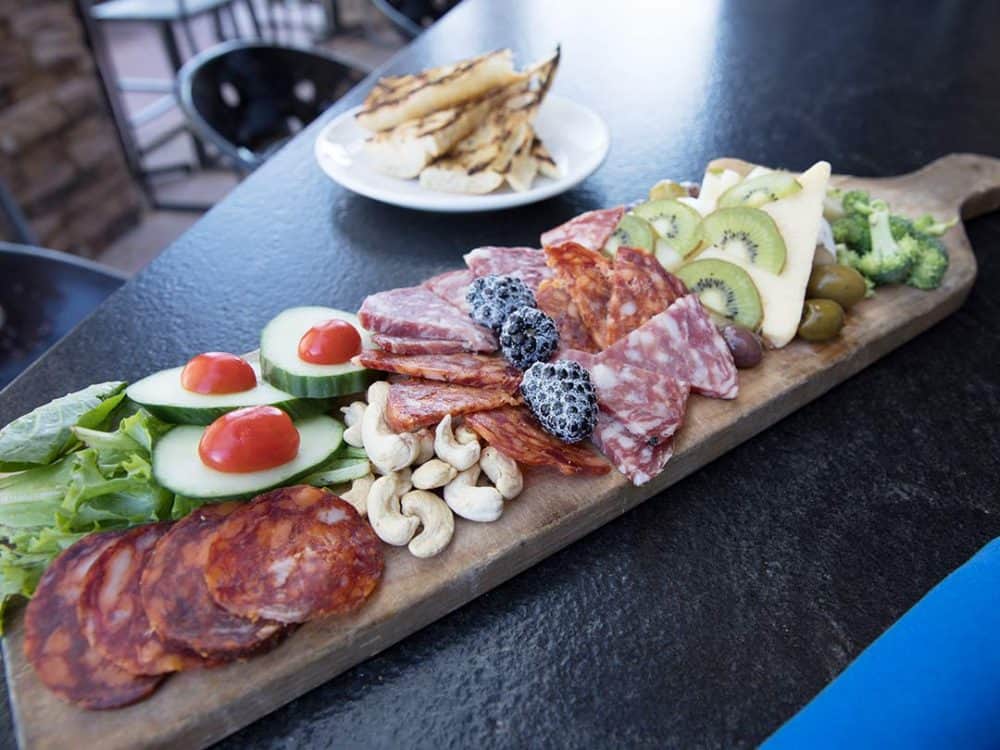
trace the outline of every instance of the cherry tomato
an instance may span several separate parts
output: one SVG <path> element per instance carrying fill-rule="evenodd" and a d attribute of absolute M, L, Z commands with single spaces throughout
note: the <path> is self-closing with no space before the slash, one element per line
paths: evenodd
<path fill-rule="evenodd" d="M 219 352 L 209 352 L 195 356 L 184 367 L 181 373 L 181 384 L 186 390 L 203 394 L 223 394 L 247 391 L 258 385 L 256 375 L 249 363 L 234 354 Z"/>
<path fill-rule="evenodd" d="M 310 328 L 302 337 L 298 346 L 299 357 L 304 361 L 316 364 L 343 364 L 362 351 L 362 341 L 359 333 L 353 325 L 343 320 L 333 319 Z"/>
<path fill-rule="evenodd" d="M 227 473 L 244 473 L 269 469 L 291 461 L 298 453 L 300 437 L 289 415 L 274 406 L 254 406 L 235 410 L 220 417 L 207 427 L 199 443 L 199 456 L 206 466 Z"/>

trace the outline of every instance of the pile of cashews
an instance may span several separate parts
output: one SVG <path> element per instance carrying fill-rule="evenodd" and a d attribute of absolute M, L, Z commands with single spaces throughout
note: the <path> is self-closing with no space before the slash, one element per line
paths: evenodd
<path fill-rule="evenodd" d="M 357 401 L 341 408 L 347 428 L 344 433 L 345 443 L 364 449 L 375 472 L 353 481 L 350 490 L 340 495 L 368 519 L 376 535 L 388 544 L 407 547 L 411 554 L 420 558 L 434 557 L 447 547 L 454 533 L 454 514 L 475 522 L 493 522 L 502 515 L 505 500 L 513 500 L 523 490 L 523 478 L 517 462 L 491 447 L 482 448 L 475 432 L 463 425 L 455 425 L 449 414 L 431 431 L 428 427 L 415 432 L 395 433 L 385 419 L 390 383 L 380 380 L 369 386 L 366 402 Z M 491 484 L 480 484 L 481 475 L 485 475 Z M 436 494 L 431 490 L 440 490 L 444 499 Z"/>

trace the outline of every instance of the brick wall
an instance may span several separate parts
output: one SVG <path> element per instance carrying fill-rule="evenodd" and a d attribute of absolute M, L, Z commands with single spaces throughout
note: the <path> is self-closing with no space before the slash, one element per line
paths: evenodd
<path fill-rule="evenodd" d="M 20 205 L 43 246 L 92 257 L 138 220 L 142 208 L 140 194 L 129 173 L 101 89 L 93 59 L 87 46 L 73 0 L 0 0 L 0 177 Z"/>

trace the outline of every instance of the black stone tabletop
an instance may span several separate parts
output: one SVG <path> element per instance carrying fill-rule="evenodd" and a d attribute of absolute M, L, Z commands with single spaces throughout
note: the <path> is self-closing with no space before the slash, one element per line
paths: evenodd
<path fill-rule="evenodd" d="M 925 592 L 1000 532 L 1000 303 L 1000 217 L 985 217 L 967 224 L 981 273 L 966 305 L 953 316 L 788 418 L 655 498 L 447 617 L 230 737 L 225 748 L 386 747 L 747 747 L 764 739 L 827 683 Z M 706 161 L 721 154 L 796 169 L 827 158 L 841 174 L 889 175 L 907 172 L 952 151 L 1000 155 L 1000 4 L 979 2 L 758 1 L 636 2 L 533 0 L 468 0 L 377 73 L 406 73 L 508 45 L 526 62 L 562 44 L 564 58 L 553 90 L 596 109 L 611 127 L 612 147 L 604 167 L 575 190 L 533 206 L 498 213 L 443 215 L 402 210 L 352 195 L 324 177 L 311 155 L 318 123 L 295 139 L 0 396 L 0 424 L 55 396 L 96 381 L 133 377 L 179 363 L 200 350 L 253 350 L 261 325 L 285 306 L 323 303 L 353 310 L 369 292 L 411 283 L 461 263 L 461 253 L 480 244 L 532 244 L 544 230 L 584 210 L 634 200 L 659 178 L 699 179 Z M 352 92 L 326 118 L 360 102 L 371 81 Z M 0 745 L 13 744 L 7 714 L 0 721 Z"/>

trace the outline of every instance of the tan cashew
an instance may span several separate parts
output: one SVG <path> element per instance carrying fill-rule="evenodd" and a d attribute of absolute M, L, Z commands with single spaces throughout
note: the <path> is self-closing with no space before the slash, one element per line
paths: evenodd
<path fill-rule="evenodd" d="M 376 479 L 368 493 L 367 504 L 368 518 L 373 530 L 380 539 L 389 544 L 397 546 L 404 546 L 412 539 L 420 522 L 418 518 L 404 515 L 400 512 L 400 498 L 408 481 L 403 481 L 395 472 Z"/>
<path fill-rule="evenodd" d="M 410 466 L 414 461 L 420 449 L 419 438 L 413 433 L 395 434 L 384 419 L 388 395 L 389 384 L 383 380 L 372 384 L 368 391 L 368 406 L 365 410 L 362 422 L 362 430 L 363 446 L 371 462 L 381 474 L 387 474 Z"/>
<path fill-rule="evenodd" d="M 340 497 L 351 504 L 363 518 L 367 515 L 367 499 L 370 491 L 375 479 L 370 473 L 368 475 L 354 480 L 349 491 L 343 493 Z"/>
<path fill-rule="evenodd" d="M 414 463 L 418 465 L 422 465 L 434 458 L 435 452 L 434 444 L 435 440 L 434 433 L 426 427 L 419 430 L 415 433 L 419 441 L 419 451 Z"/>
<path fill-rule="evenodd" d="M 419 519 L 422 529 L 409 543 L 408 548 L 413 555 L 419 558 L 428 558 L 437 555 L 449 544 L 454 532 L 454 517 L 447 504 L 433 493 L 422 490 L 414 490 L 403 495 L 401 502 L 402 513 Z"/>
<path fill-rule="evenodd" d="M 341 407 L 340 410 L 344 416 L 344 421 L 347 427 L 344 433 L 343 438 L 346 443 L 354 447 L 363 447 L 362 427 L 363 417 L 367 407 L 365 403 L 360 401 L 354 401 L 349 406 Z"/>
<path fill-rule="evenodd" d="M 523 478 L 517 462 L 491 446 L 487 446 L 483 451 L 480 460 L 480 466 L 483 472 L 506 500 L 514 499 L 523 490 Z"/>
<path fill-rule="evenodd" d="M 450 508 L 458 515 L 471 521 L 490 522 L 497 520 L 503 512 L 503 497 L 495 487 L 487 486 L 475 486 L 481 470 L 478 464 L 458 474 L 444 489 L 444 498 Z"/>
<path fill-rule="evenodd" d="M 437 427 L 435 433 L 435 451 L 438 458 L 450 464 L 460 471 L 465 471 L 476 464 L 480 456 L 480 445 L 477 436 L 472 440 L 460 441 L 452 428 L 452 418 L 450 414 L 444 417 Z"/>
<path fill-rule="evenodd" d="M 450 464 L 440 459 L 434 458 L 418 467 L 412 474 L 412 482 L 414 487 L 423 490 L 429 490 L 445 486 L 457 476 L 458 470 Z"/>

